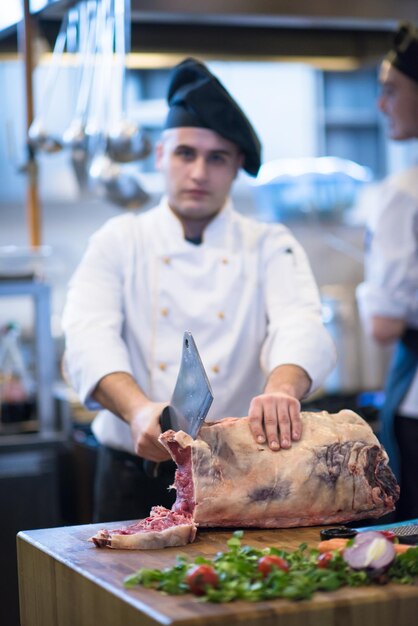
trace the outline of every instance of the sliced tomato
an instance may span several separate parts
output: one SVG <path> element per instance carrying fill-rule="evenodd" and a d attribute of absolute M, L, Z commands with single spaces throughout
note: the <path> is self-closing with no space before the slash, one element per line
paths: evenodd
<path fill-rule="evenodd" d="M 196 595 L 204 595 L 207 587 L 216 587 L 219 581 L 217 573 L 211 565 L 204 564 L 194 566 L 189 572 L 186 577 L 186 582 L 191 592 Z"/>
<path fill-rule="evenodd" d="M 279 569 L 285 572 L 289 572 L 289 566 L 286 560 L 276 555 L 265 555 L 259 559 L 257 567 L 259 572 L 261 573 L 263 577 L 266 577 L 274 568 Z"/>
<path fill-rule="evenodd" d="M 325 552 L 323 553 L 318 555 L 317 560 L 317 564 L 319 568 L 327 568 L 329 564 L 333 559 L 334 555 L 330 552 Z"/>

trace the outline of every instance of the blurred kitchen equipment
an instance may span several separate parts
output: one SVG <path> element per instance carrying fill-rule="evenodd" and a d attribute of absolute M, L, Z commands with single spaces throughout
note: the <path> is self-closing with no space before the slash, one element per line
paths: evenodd
<path fill-rule="evenodd" d="M 47 264 L 52 254 L 52 248 L 46 245 L 34 247 L 10 245 L 0 247 L 0 281 L 17 280 L 31 280 L 34 278 L 40 278 L 44 277 Z"/>
<path fill-rule="evenodd" d="M 373 179 L 370 169 L 349 160 L 330 156 L 328 157 L 284 159 L 273 160 L 263 164 L 257 177 L 252 183 L 256 203 L 262 218 L 268 221 L 280 221 L 310 216 L 325 218 L 334 218 L 353 205 L 358 192 L 363 185 Z"/>
<path fill-rule="evenodd" d="M 51 309 L 50 305 L 51 289 L 47 283 L 38 279 L 17 279 L 0 280 L 0 298 L 23 298 L 32 300 L 34 316 L 33 334 L 34 340 L 34 360 L 35 370 L 33 375 L 35 381 L 34 392 L 36 396 L 36 423 L 34 427 L 38 432 L 39 438 L 44 441 L 58 431 L 53 404 L 52 387 L 54 372 L 54 346 L 51 333 Z M 10 432 L 9 444 L 21 442 L 25 434 L 19 431 L 12 440 Z"/>
<path fill-rule="evenodd" d="M 110 127 L 107 142 L 107 152 L 114 161 L 122 163 L 136 161 L 144 159 L 151 153 L 151 144 L 144 132 L 140 129 L 136 123 L 126 119 L 122 119 L 116 124 Z"/>
<path fill-rule="evenodd" d="M 96 65 L 94 85 L 97 109 L 93 109 L 95 118 L 88 120 L 87 132 L 92 135 L 93 156 L 89 170 L 89 180 L 94 191 L 106 200 L 125 208 L 138 208 L 145 204 L 149 197 L 147 193 L 143 190 L 136 176 L 132 172 L 122 170 L 121 166 L 113 161 L 107 153 L 107 127 L 111 99 L 114 31 L 114 21 L 113 6 L 111 0 L 102 0 L 99 7 L 97 34 L 96 40 L 98 47 L 97 53 L 98 61 Z"/>
<path fill-rule="evenodd" d="M 69 9 L 62 22 L 54 48 L 39 114 L 35 117 L 28 131 L 29 146 L 32 151 L 57 152 L 64 146 L 70 149 L 71 161 L 80 190 L 89 189 L 106 200 L 123 208 L 133 209 L 142 207 L 149 199 L 148 193 L 143 189 L 135 172 L 120 165 L 146 158 L 151 150 L 151 144 L 137 124 L 126 118 L 125 105 L 126 52 L 130 44 L 130 0 L 86 0 Z M 74 116 L 60 140 L 46 129 L 48 116 L 56 87 L 58 72 L 65 48 L 74 55 L 78 52 L 79 64 L 79 86 Z"/>
<path fill-rule="evenodd" d="M 47 125 L 47 120 L 54 94 L 57 88 L 57 79 L 67 39 L 67 30 L 70 20 L 74 20 L 74 13 L 71 9 L 70 12 L 64 15 L 58 35 L 55 44 L 43 91 L 43 95 L 38 112 L 28 130 L 28 142 L 32 150 L 53 153 L 60 151 L 63 147 L 60 139 L 49 132 Z"/>
<path fill-rule="evenodd" d="M 114 0 L 115 6 L 115 55 L 116 59 L 115 72 L 115 78 L 112 82 L 114 86 L 113 104 L 115 109 L 109 127 L 107 141 L 107 152 L 112 160 L 123 163 L 145 159 L 151 153 L 151 143 L 137 124 L 126 118 L 126 55 L 130 48 L 130 0 Z"/>
<path fill-rule="evenodd" d="M 80 76 L 78 93 L 74 117 L 63 134 L 63 142 L 66 148 L 70 148 L 70 156 L 76 178 L 80 188 L 84 190 L 88 183 L 88 164 L 89 160 L 88 139 L 86 128 L 90 96 L 93 82 L 95 54 L 97 4 L 96 0 L 78 3 L 78 34 L 79 56 L 79 70 Z"/>
<path fill-rule="evenodd" d="M 89 171 L 90 182 L 93 184 L 95 191 L 105 199 L 125 209 L 132 209 L 142 207 L 149 199 L 149 194 L 143 189 L 134 175 L 126 172 L 122 172 L 120 167 L 117 163 L 113 162 L 103 149 L 96 152 L 93 158 Z"/>
<path fill-rule="evenodd" d="M 90 41 L 92 56 L 92 74 L 89 87 L 90 92 L 86 107 L 87 120 L 85 126 L 85 131 L 91 143 L 103 134 L 109 105 L 108 93 L 112 79 L 112 66 L 114 27 L 114 17 L 111 11 L 111 0 L 95 0 L 95 14 L 90 25 L 90 35 L 94 41 Z M 98 146 L 93 145 L 93 150 Z"/>
<path fill-rule="evenodd" d="M 20 329 L 16 323 L 10 322 L 0 330 L 0 425 L 25 421 L 29 419 L 35 408 L 34 382 L 25 363 L 20 343 Z"/>

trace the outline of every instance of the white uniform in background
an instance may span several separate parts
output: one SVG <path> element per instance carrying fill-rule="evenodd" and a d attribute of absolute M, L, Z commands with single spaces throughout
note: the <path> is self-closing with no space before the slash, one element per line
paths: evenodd
<path fill-rule="evenodd" d="M 237 213 L 229 202 L 205 229 L 203 244 L 195 245 L 185 240 L 180 223 L 163 199 L 158 207 L 141 215 L 126 214 L 109 220 L 91 239 L 87 251 L 71 281 L 63 321 L 67 339 L 66 366 L 69 377 L 81 400 L 90 408 L 94 408 L 91 393 L 101 378 L 115 371 L 130 372 L 148 397 L 155 401 L 169 401 L 178 374 L 184 330 L 192 331 L 211 382 L 215 398 L 207 420 L 246 415 L 252 398 L 262 392 L 268 374 L 279 364 L 295 364 L 306 370 L 312 380 L 311 392 L 320 386 L 335 363 L 335 351 L 331 338 L 322 323 L 319 294 L 304 251 L 284 226 L 258 223 Z M 130 426 L 106 410 L 102 410 L 95 419 L 93 429 L 98 440 L 105 445 L 133 453 Z"/>
<path fill-rule="evenodd" d="M 370 316 L 377 315 L 405 319 L 408 327 L 418 329 L 418 165 L 406 171 L 389 177 L 376 186 L 377 192 L 373 198 L 376 204 L 368 220 L 365 263 L 365 282 L 358 286 L 357 295 L 360 313 L 367 328 Z M 398 410 L 399 414 L 418 418 L 418 371 L 411 386 Z"/>

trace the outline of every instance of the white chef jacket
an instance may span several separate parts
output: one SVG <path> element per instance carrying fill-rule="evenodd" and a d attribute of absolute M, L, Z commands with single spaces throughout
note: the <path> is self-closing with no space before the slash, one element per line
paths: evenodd
<path fill-rule="evenodd" d="M 202 244 L 195 245 L 185 240 L 181 224 L 164 197 L 158 207 L 142 214 L 125 214 L 109 220 L 91 239 L 85 255 L 71 280 L 63 317 L 63 325 L 66 336 L 66 367 L 71 383 L 87 407 L 95 408 L 91 394 L 101 378 L 113 372 L 122 371 L 131 374 L 148 397 L 154 401 L 170 401 L 179 369 L 184 330 L 192 331 L 212 386 L 214 398 L 207 420 L 247 415 L 251 399 L 262 392 L 268 374 L 279 364 L 295 364 L 306 370 L 312 380 L 312 392 L 320 385 L 335 363 L 335 350 L 332 340 L 322 323 L 319 294 L 304 251 L 284 226 L 259 223 L 234 211 L 230 201 L 205 229 Z M 106 410 L 101 410 L 93 422 L 93 431 L 100 442 L 118 449 L 134 451 L 129 425 Z"/>
<path fill-rule="evenodd" d="M 409 327 L 418 328 L 418 165 L 401 173 L 389 177 L 375 186 L 374 205 L 367 224 L 367 241 L 365 263 L 365 281 L 357 287 L 357 297 L 361 316 L 367 329 L 371 316 L 376 315 L 405 319 Z M 398 413 L 418 418 L 418 372 L 407 394 L 399 409 Z"/>

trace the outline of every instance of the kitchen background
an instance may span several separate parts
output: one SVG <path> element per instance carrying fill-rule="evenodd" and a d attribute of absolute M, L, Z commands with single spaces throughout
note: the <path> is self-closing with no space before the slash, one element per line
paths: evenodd
<path fill-rule="evenodd" d="M 373 202 L 368 181 L 378 181 L 385 173 L 397 171 L 414 160 L 417 144 L 393 145 L 385 141 L 383 123 L 375 106 L 377 95 L 376 67 L 340 72 L 329 72 L 301 63 L 209 61 L 208 65 L 229 88 L 252 120 L 263 143 L 265 167 L 256 181 L 242 173 L 235 186 L 234 194 L 239 210 L 265 221 L 283 221 L 296 235 L 307 251 L 324 298 L 326 319 L 339 342 L 347 332 L 359 348 L 364 340 L 357 337 L 361 328 L 349 329 L 355 323 L 354 296 L 355 285 L 362 280 L 364 220 L 372 206 L 360 201 L 368 190 L 367 202 Z M 85 248 L 90 234 L 110 217 L 126 210 L 102 199 L 90 191 L 80 190 L 68 150 L 37 156 L 43 249 L 34 261 L 25 253 L 29 238 L 25 202 L 27 173 L 20 171 L 24 165 L 24 99 L 21 61 L 11 60 L 0 63 L 0 88 L 7 96 L 0 112 L 0 213 L 2 227 L 0 231 L 0 274 L 24 273 L 34 267 L 42 273 L 52 289 L 52 327 L 58 361 L 62 350 L 62 338 L 60 320 L 68 280 Z M 129 117 L 139 123 L 153 143 L 157 139 L 165 113 L 164 97 L 169 69 L 149 70 L 138 69 L 127 72 L 127 109 Z M 63 66 L 48 100 L 47 113 L 48 131 L 60 135 L 69 127 L 75 106 L 77 70 Z M 340 369 L 348 369 L 337 381 L 334 372 L 326 387 L 334 391 L 378 387 L 381 383 L 380 356 L 371 370 L 370 362 L 362 363 L 366 355 L 348 356 L 347 345 L 341 353 Z M 150 156 L 143 161 L 125 166 L 151 197 L 139 210 L 145 211 L 156 202 L 162 193 L 162 182 Z M 34 329 L 27 302 L 2 300 L 0 324 L 17 321 L 28 341 Z M 336 174 L 306 178 L 313 167 L 318 167 L 322 155 L 349 159 L 364 167 L 359 180 L 341 180 L 346 162 L 330 163 Z M 42 65 L 35 72 L 35 102 L 41 102 L 50 69 Z M 302 175 L 291 170 L 296 162 L 302 169 Z M 8 247 L 12 245 L 18 247 L 14 254 Z M 356 364 L 347 362 L 357 357 Z"/>
<path fill-rule="evenodd" d="M 418 159 L 417 141 L 396 145 L 386 140 L 384 122 L 376 108 L 378 63 L 399 17 L 413 17 L 416 10 L 409 1 L 365 3 L 361 12 L 355 1 L 350 15 L 324 1 L 316 10 L 301 1 L 288 16 L 283 3 L 260 2 L 256 14 L 247 1 L 240 4 L 238 15 L 232 1 L 227 8 L 214 1 L 206 14 L 180 3 L 132 1 L 132 52 L 124 79 L 125 115 L 140 127 L 154 146 L 165 115 L 165 95 L 170 67 L 189 54 L 200 57 L 231 91 L 254 124 L 264 146 L 264 167 L 255 181 L 241 173 L 233 192 L 238 210 L 264 221 L 282 221 L 291 229 L 307 251 L 321 291 L 324 319 L 336 343 L 340 361 L 320 392 L 306 406 L 330 409 L 355 408 L 374 424 L 390 349 L 377 348 L 362 330 L 355 302 L 355 289 L 363 275 L 363 246 L 365 218 L 373 207 L 374 187 L 383 176 L 403 169 Z M 140 161 L 120 165 L 120 171 L 149 195 L 140 208 L 127 209 L 105 200 L 92 185 L 80 188 L 85 172 L 74 166 L 74 154 L 68 147 L 54 153 L 34 152 L 38 169 L 36 187 L 39 197 L 42 248 L 31 252 L 27 194 L 31 183 L 26 142 L 26 96 L 22 55 L 22 33 L 13 24 L 20 19 L 20 4 L 10 2 L 10 14 L 2 6 L 0 20 L 0 92 L 3 96 L 0 111 L 0 324 L 4 347 L 0 369 L 8 367 L 6 346 L 12 335 L 23 358 L 22 370 L 34 389 L 32 401 L 23 409 L 0 399 L 0 501 L 3 512 L 0 526 L 6 545 L 9 572 L 0 578 L 0 595 L 12 598 L 1 610 L 6 611 L 4 624 L 18 624 L 14 536 L 19 529 L 90 522 L 95 443 L 88 427 L 93 414 L 85 411 L 62 379 L 60 365 L 64 347 L 60 320 L 68 282 L 93 232 L 109 218 L 125 210 L 147 211 L 162 194 L 162 181 L 154 166 L 152 154 Z M 73 54 L 52 53 L 62 19 L 70 6 L 77 21 L 87 5 L 94 8 L 97 2 L 36 1 L 30 4 L 34 15 L 33 48 L 37 63 L 33 76 L 35 118 L 51 136 L 61 137 L 75 118 L 84 74 Z M 103 79 L 90 103 L 87 122 L 104 126 L 103 100 L 121 112 L 120 91 L 113 80 Z"/>

